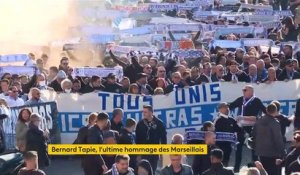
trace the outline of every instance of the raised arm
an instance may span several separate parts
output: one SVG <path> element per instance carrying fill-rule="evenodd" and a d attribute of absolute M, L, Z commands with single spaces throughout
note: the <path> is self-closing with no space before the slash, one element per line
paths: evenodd
<path fill-rule="evenodd" d="M 113 54 L 111 50 L 110 49 L 109 53 L 114 62 L 118 64 L 124 68 L 125 68 L 130 65 L 120 60 Z"/>

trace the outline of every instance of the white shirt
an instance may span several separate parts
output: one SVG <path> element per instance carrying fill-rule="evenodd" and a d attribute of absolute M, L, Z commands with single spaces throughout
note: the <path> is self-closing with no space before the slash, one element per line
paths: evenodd
<path fill-rule="evenodd" d="M 24 104 L 24 103 L 23 99 L 22 99 L 18 97 L 16 100 L 8 96 L 7 95 L 6 99 L 8 106 L 11 107 L 23 106 Z"/>

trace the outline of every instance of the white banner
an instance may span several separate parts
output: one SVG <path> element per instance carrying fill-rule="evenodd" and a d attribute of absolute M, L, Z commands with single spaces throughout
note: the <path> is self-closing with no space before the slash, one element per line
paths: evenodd
<path fill-rule="evenodd" d="M 33 76 L 38 71 L 36 67 L 19 66 L 3 66 L 5 67 L 0 67 L 0 75 L 4 75 L 2 74 L 7 73 L 21 75 Z"/>
<path fill-rule="evenodd" d="M 168 131 L 168 138 L 170 139 L 173 133 L 179 133 L 183 134 L 186 128 L 200 128 L 203 122 L 214 119 L 217 113 L 216 106 L 221 102 L 231 102 L 242 95 L 242 88 L 247 84 L 241 83 L 236 84 L 223 82 L 222 84 L 216 83 L 208 84 L 181 89 L 173 92 L 168 95 L 149 96 L 145 96 L 126 94 L 117 94 L 101 92 L 81 95 L 75 94 L 55 94 L 55 92 L 43 91 L 43 98 L 48 101 L 56 101 L 59 113 L 58 122 L 61 129 L 63 143 L 72 143 L 74 140 L 80 127 L 86 124 L 86 119 L 90 112 L 107 112 L 111 115 L 112 109 L 119 107 L 125 110 L 125 118 L 133 118 L 139 121 L 142 117 L 142 109 L 143 105 L 153 105 L 155 113 L 165 124 Z M 294 114 L 296 101 L 300 96 L 300 81 L 299 81 L 279 82 L 268 84 L 253 84 L 255 91 L 255 95 L 261 99 L 266 104 L 274 100 L 280 100 L 283 114 L 290 115 Z M 284 88 L 289 90 L 281 93 Z"/>
<path fill-rule="evenodd" d="M 241 40 L 244 47 L 245 46 L 271 46 L 273 43 L 273 41 L 269 39 L 243 39 Z"/>
<path fill-rule="evenodd" d="M 29 58 L 27 54 L 11 54 L 9 55 L 0 55 L 0 66 L 23 66 L 26 60 Z"/>
<path fill-rule="evenodd" d="M 123 70 L 120 66 L 120 68 L 107 68 L 89 67 L 85 67 L 81 68 L 74 68 L 73 72 L 73 76 L 88 77 L 96 76 L 103 77 L 107 77 L 109 73 L 113 73 L 119 80 L 121 80 L 123 76 Z"/>

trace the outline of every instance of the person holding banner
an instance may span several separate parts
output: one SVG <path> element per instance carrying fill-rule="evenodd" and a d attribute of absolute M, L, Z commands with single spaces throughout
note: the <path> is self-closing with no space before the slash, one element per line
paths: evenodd
<path fill-rule="evenodd" d="M 249 76 L 243 71 L 239 70 L 238 68 L 239 64 L 234 60 L 230 62 L 230 66 L 229 69 L 230 71 L 223 77 L 226 82 L 231 82 L 235 83 L 240 82 L 249 82 L 250 80 Z"/>
<path fill-rule="evenodd" d="M 236 120 L 231 117 L 228 116 L 230 111 L 229 109 L 229 105 L 226 103 L 220 103 L 218 107 L 218 115 L 214 122 L 215 126 L 215 131 L 218 132 L 238 133 L 242 132 L 241 131 L 241 129 L 237 124 Z M 224 156 L 223 161 L 222 161 L 225 166 L 228 166 L 229 161 L 231 152 L 232 150 L 232 143 L 228 142 L 221 141 L 217 141 L 216 145 L 224 152 Z"/>
<path fill-rule="evenodd" d="M 114 93 L 121 93 L 123 92 L 123 88 L 121 84 L 117 83 L 116 75 L 112 74 L 114 73 L 109 73 L 107 77 L 107 81 L 103 84 L 104 86 L 103 92 L 104 91 Z"/>
<path fill-rule="evenodd" d="M 137 76 L 137 79 L 136 84 L 138 85 L 139 89 L 139 94 L 149 95 L 153 94 L 153 90 L 149 84 L 148 85 L 147 78 L 147 74 L 143 73 L 139 73 Z"/>
<path fill-rule="evenodd" d="M 254 95 L 254 90 L 253 86 L 250 85 L 246 85 L 243 89 L 243 96 L 242 96 L 238 98 L 234 101 L 230 103 L 229 102 L 229 106 L 230 110 L 235 110 L 233 109 L 238 108 L 238 114 L 237 121 L 238 125 L 242 127 L 242 131 L 238 136 L 239 143 L 237 146 L 236 155 L 236 159 L 234 169 L 235 172 L 238 172 L 240 168 L 242 157 L 242 153 L 243 145 L 245 140 L 245 136 L 244 134 L 248 133 L 251 137 L 252 128 L 254 125 L 258 117 L 261 112 L 266 113 L 266 107 L 265 107 L 260 99 Z M 254 154 L 254 152 L 252 152 L 252 158 L 254 162 L 257 158 Z"/>
<path fill-rule="evenodd" d="M 208 131 L 205 133 L 204 144 L 206 144 L 208 148 L 207 148 L 208 150 L 207 155 L 195 155 L 193 160 L 192 167 L 194 175 L 202 175 L 203 172 L 207 170 L 211 167 L 210 156 L 211 150 L 212 150 L 218 147 L 215 146 L 216 140 L 216 135 L 214 132 Z"/>
<path fill-rule="evenodd" d="M 90 81 L 91 82 L 85 85 L 83 82 L 82 85 L 81 92 L 84 93 L 88 93 L 96 91 L 103 90 L 104 88 L 104 87 L 101 83 L 101 77 L 97 76 L 92 76 Z"/>
<path fill-rule="evenodd" d="M 300 73 L 295 70 L 294 67 L 293 62 L 290 58 L 290 60 L 286 60 L 285 67 L 282 71 L 278 78 L 279 81 L 287 81 L 296 79 L 300 79 Z"/>
<path fill-rule="evenodd" d="M 173 73 L 172 74 L 171 79 L 172 83 L 168 85 L 166 89 L 165 94 L 167 94 L 173 91 L 175 87 L 176 88 L 183 88 L 184 86 L 184 84 L 182 82 L 182 78 L 180 72 L 175 72 Z"/>
<path fill-rule="evenodd" d="M 63 91 L 61 87 L 61 83 L 64 79 L 68 78 L 67 77 L 66 73 L 62 70 L 60 70 L 57 74 L 56 78 L 49 84 L 49 88 L 50 87 L 54 89 L 54 91 L 58 92 L 62 92 Z"/>

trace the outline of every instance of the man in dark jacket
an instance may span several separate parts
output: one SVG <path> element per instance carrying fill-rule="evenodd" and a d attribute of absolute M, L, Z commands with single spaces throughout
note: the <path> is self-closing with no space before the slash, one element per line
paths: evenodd
<path fill-rule="evenodd" d="M 281 130 L 279 122 L 275 119 L 277 112 L 276 104 L 271 104 L 267 106 L 267 114 L 257 121 L 255 125 L 254 124 L 253 135 L 254 147 L 255 153 L 259 158 L 263 166 L 269 175 L 277 175 L 281 174 L 281 161 L 285 153 L 285 147 Z"/>
<path fill-rule="evenodd" d="M 91 113 L 88 118 L 88 125 L 84 126 L 80 128 L 76 139 L 74 142 L 76 144 L 86 144 L 87 142 L 88 133 L 88 129 L 93 126 L 96 122 L 96 119 L 98 114 L 96 113 Z"/>
<path fill-rule="evenodd" d="M 116 82 L 116 77 L 113 73 L 109 73 L 107 77 L 107 81 L 104 83 L 104 87 L 103 91 L 114 93 L 121 93 L 123 92 L 123 88 L 122 85 Z"/>
<path fill-rule="evenodd" d="M 118 142 L 120 144 L 135 144 L 135 141 L 133 133 L 136 127 L 136 121 L 134 119 L 130 118 L 129 117 L 126 121 L 125 127 L 121 129 L 120 134 L 120 136 Z"/>
<path fill-rule="evenodd" d="M 218 132 L 238 133 L 242 132 L 241 131 L 241 129 L 237 124 L 236 120 L 231 117 L 228 116 L 229 112 L 229 107 L 227 103 L 220 103 L 218 107 L 219 112 L 217 117 L 214 122 L 215 124 L 215 131 Z M 223 163 L 225 166 L 228 166 L 229 161 L 231 152 L 232 150 L 232 146 L 230 142 L 219 141 L 215 144 L 223 151 L 224 154 Z"/>
<path fill-rule="evenodd" d="M 123 126 L 122 119 L 123 121 L 123 110 L 121 108 L 117 108 L 115 109 L 114 109 L 112 113 L 111 126 L 111 130 L 114 130 L 119 132 L 120 133 Z"/>
<path fill-rule="evenodd" d="M 290 59 L 286 61 L 285 66 L 285 67 L 279 75 L 278 78 L 279 81 L 285 81 L 297 79 L 300 79 L 300 73 L 296 71 L 294 67 L 293 63 L 294 62 Z"/>
<path fill-rule="evenodd" d="M 176 174 L 185 175 L 193 175 L 193 173 L 192 168 L 188 165 L 182 163 L 182 155 L 170 155 L 171 164 L 165 167 L 161 170 L 161 175 L 178 175 Z"/>
<path fill-rule="evenodd" d="M 192 167 L 194 175 L 202 175 L 202 173 L 211 167 L 210 156 L 211 149 L 212 150 L 216 148 L 215 144 L 216 142 L 216 136 L 214 132 L 207 131 L 205 134 L 205 138 L 204 142 L 208 147 L 208 154 L 206 155 L 195 155 L 193 160 Z"/>
<path fill-rule="evenodd" d="M 143 119 L 138 122 L 136 130 L 136 143 L 139 144 L 166 144 L 167 142 L 167 134 L 165 126 L 163 122 L 159 119 L 153 115 L 153 110 L 152 106 L 146 105 L 144 106 L 143 107 Z M 154 172 L 156 171 L 158 160 L 158 155 L 148 156 L 144 155 L 146 156 L 142 156 L 143 159 L 147 159 L 150 163 Z"/>
<path fill-rule="evenodd" d="M 290 126 L 291 122 L 291 120 L 289 120 L 289 118 L 280 112 L 281 105 L 279 101 L 273 101 L 272 103 L 276 105 L 277 109 L 277 113 L 276 118 L 279 122 L 281 127 L 281 132 L 284 139 L 284 143 L 286 143 L 286 138 L 285 136 L 286 132 L 286 128 Z"/>
<path fill-rule="evenodd" d="M 91 82 L 85 85 L 83 84 L 85 83 L 82 83 L 83 85 L 80 91 L 83 93 L 90 93 L 95 91 L 99 91 L 104 89 L 104 87 L 101 83 L 101 77 L 97 76 L 92 76 L 90 81 Z"/>
<path fill-rule="evenodd" d="M 139 94 L 150 95 L 154 94 L 153 93 L 153 90 L 149 84 L 148 85 L 147 74 L 143 73 L 139 73 L 137 76 L 137 80 L 136 82 L 138 86 L 139 90 Z"/>
<path fill-rule="evenodd" d="M 115 163 L 110 170 L 109 170 L 103 175 L 134 175 L 134 171 L 130 166 L 129 168 L 129 163 L 130 159 L 128 155 L 116 155 L 115 159 Z"/>
<path fill-rule="evenodd" d="M 119 144 L 135 144 L 135 138 L 133 134 L 134 130 L 135 132 L 136 125 L 136 121 L 134 119 L 130 118 L 129 117 L 126 121 L 125 127 L 121 129 L 119 138 L 118 143 Z M 130 155 L 130 163 L 129 163 L 131 168 L 135 169 L 136 167 L 136 156 L 134 155 Z"/>
<path fill-rule="evenodd" d="M 88 132 L 87 143 L 90 144 L 103 144 L 103 134 L 102 130 L 107 126 L 108 120 L 109 118 L 107 113 L 103 113 L 103 112 L 98 114 L 96 124 L 90 128 L 89 128 Z M 83 167 L 85 175 L 101 175 L 108 170 L 105 163 L 101 155 L 90 155 L 85 157 L 83 163 Z"/>
<path fill-rule="evenodd" d="M 76 139 L 74 142 L 74 144 L 87 144 L 88 133 L 88 129 L 93 126 L 95 125 L 97 117 L 98 114 L 96 113 L 91 113 L 88 118 L 88 123 L 87 125 L 80 128 Z M 85 155 L 81 156 L 81 164 L 82 168 L 83 168 L 85 156 L 83 156 Z"/>
<path fill-rule="evenodd" d="M 211 63 L 208 62 L 204 64 L 203 67 L 204 71 L 203 69 L 204 72 L 200 75 L 198 79 L 197 78 L 195 82 L 196 84 L 207 83 L 212 82 L 211 77 L 212 67 Z"/>
<path fill-rule="evenodd" d="M 231 82 L 235 83 L 240 82 L 250 82 L 250 78 L 249 77 L 245 72 L 238 69 L 239 64 L 235 61 L 233 61 L 235 60 L 231 61 L 229 69 L 230 71 L 222 78 L 227 82 Z"/>
<path fill-rule="evenodd" d="M 184 88 L 184 84 L 182 82 L 182 77 L 180 73 L 181 72 L 174 72 L 173 74 L 172 72 L 171 79 L 171 84 L 170 84 L 167 86 L 165 94 L 167 94 L 173 91 L 175 87 L 176 88 Z"/>
<path fill-rule="evenodd" d="M 60 70 L 57 75 L 55 80 L 50 83 L 49 87 L 53 88 L 54 90 L 54 91 L 58 92 L 62 92 L 63 91 L 61 87 L 61 83 L 64 79 L 68 78 L 67 77 L 66 73 L 62 70 Z"/>
<path fill-rule="evenodd" d="M 40 129 L 39 128 L 40 123 L 42 120 L 41 116 L 38 115 L 40 114 L 32 114 L 30 117 L 29 130 L 27 131 L 26 138 L 26 151 L 35 151 L 38 153 L 38 157 L 39 167 L 43 168 L 41 167 L 49 166 L 49 159 L 47 149 L 47 145 L 46 134 Z"/>
<path fill-rule="evenodd" d="M 242 132 L 238 135 L 238 139 L 239 143 L 237 146 L 235 164 L 234 170 L 235 172 L 239 172 L 241 162 L 242 158 L 242 154 L 243 144 L 245 140 L 245 133 L 252 134 L 252 129 L 260 113 L 262 112 L 266 113 L 266 109 L 262 102 L 259 98 L 254 95 L 254 90 L 253 86 L 249 85 L 246 85 L 243 89 L 243 96 L 242 96 L 238 98 L 229 105 L 230 110 L 235 110 L 233 109 L 238 108 L 238 115 L 237 120 L 238 124 L 242 127 Z M 258 160 L 253 151 L 252 156 L 252 160 L 254 161 Z"/>
<path fill-rule="evenodd" d="M 0 154 L 5 151 L 6 147 L 5 140 L 5 135 L 3 127 L 3 120 L 8 117 L 3 111 L 5 110 L 1 109 L 0 111 L 4 113 L 1 113 L 0 116 Z"/>
<path fill-rule="evenodd" d="M 223 151 L 219 149 L 213 149 L 210 154 L 211 164 L 211 168 L 205 171 L 202 175 L 219 175 L 217 174 L 224 175 L 234 175 L 233 171 L 225 168 L 222 163 L 223 155 Z"/>
<path fill-rule="evenodd" d="M 294 148 L 289 152 L 285 160 L 285 174 L 287 174 L 287 175 L 291 173 L 290 169 L 289 168 L 289 167 L 292 163 L 293 162 L 297 160 L 297 159 L 300 155 L 300 132 L 299 130 L 294 132 L 293 145 Z"/>
<path fill-rule="evenodd" d="M 131 56 L 131 63 L 133 64 L 126 63 L 117 58 L 112 52 L 110 49 L 109 53 L 114 62 L 118 64 L 123 67 L 124 72 L 124 76 L 128 77 L 130 80 L 130 82 L 136 82 L 137 79 L 136 78 L 138 73 L 142 73 L 143 71 L 143 66 L 139 64 L 138 59 L 136 56 Z"/>

